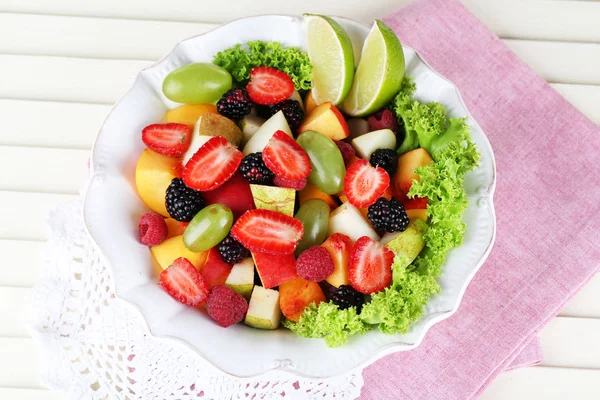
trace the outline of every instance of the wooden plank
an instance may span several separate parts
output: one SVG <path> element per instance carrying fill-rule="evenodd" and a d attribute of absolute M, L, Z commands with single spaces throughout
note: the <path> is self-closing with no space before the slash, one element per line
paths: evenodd
<path fill-rule="evenodd" d="M 594 122 L 600 126 L 600 107 L 598 106 L 600 103 L 600 85 L 581 85 L 559 84 L 550 84 L 555 89 L 573 105 Z"/>
<path fill-rule="evenodd" d="M 2 322 L 0 325 L 0 337 L 26 338 L 31 336 L 26 327 L 29 321 L 28 305 L 31 289 L 25 288 L 4 287 L 0 286 L 0 318 L 2 318 Z"/>
<path fill-rule="evenodd" d="M 510 371 L 500 375 L 480 398 L 482 400 L 528 400 L 532 399 L 559 400 L 571 399 L 588 400 L 600 398 L 600 370 L 572 369 L 566 368 L 533 367 Z"/>
<path fill-rule="evenodd" d="M 77 194 L 87 179 L 88 174 L 87 165 L 90 154 L 89 150 L 25 147 L 0 146 L 0 190 L 11 191 L 32 191 L 50 193 L 58 193 Z M 19 173 L 15 174 L 16 169 Z"/>
<path fill-rule="evenodd" d="M 600 274 L 597 274 L 574 298 L 570 300 L 560 314 L 561 316 L 580 317 L 589 317 L 600 318 Z"/>
<path fill-rule="evenodd" d="M 0 388 L 0 399 L 13 400 L 61 400 L 65 398 L 61 393 L 55 392 L 45 389 L 34 389 L 12 388 Z"/>
<path fill-rule="evenodd" d="M 47 235 L 44 222 L 50 211 L 59 205 L 72 200 L 77 196 L 65 194 L 58 194 L 4 191 L 0 191 L 0 199 L 2 199 L 2 205 L 7 212 L 0 213 L 0 239 L 35 240 L 42 240 L 46 239 Z"/>
<path fill-rule="evenodd" d="M 555 367 L 564 367 L 596 369 L 600 370 L 600 342 L 597 337 L 600 330 L 600 319 L 557 317 L 548 323 L 540 333 L 540 338 L 544 355 L 544 359 L 541 365 Z"/>
<path fill-rule="evenodd" d="M 90 149 L 101 126 L 111 109 L 111 105 L 20 100 L 8 99 L 0 99 L 0 109 L 2 110 L 3 124 L 2 135 L 0 135 L 0 145 L 10 145 Z"/>
<path fill-rule="evenodd" d="M 6 77 L 0 86 L 0 98 L 7 98 L 41 100 L 54 100 L 72 102 L 113 103 L 125 94 L 133 84 L 135 78 L 140 71 L 153 63 L 147 61 L 94 59 L 53 57 L 0 55 L 0 76 Z"/>
<path fill-rule="evenodd" d="M 29 288 L 35 284 L 40 275 L 40 264 L 42 248 L 45 242 L 39 241 L 15 240 L 0 240 L 0 252 L 3 258 L 3 264 L 6 268 L 10 268 L 11 272 L 0 274 L 0 286 L 23 287 Z M 17 269 L 12 266 L 19 266 Z"/>
<path fill-rule="evenodd" d="M 0 362 L 0 387 L 17 388 L 42 388 L 37 379 L 40 361 L 40 354 L 39 345 L 29 338 L 12 338 L 0 337 L 0 360 L 10 360 L 10 362 Z"/>

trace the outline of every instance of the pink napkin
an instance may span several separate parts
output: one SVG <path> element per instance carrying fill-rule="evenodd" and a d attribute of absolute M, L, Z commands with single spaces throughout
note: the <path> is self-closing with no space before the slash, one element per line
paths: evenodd
<path fill-rule="evenodd" d="M 498 178 L 495 199 L 498 227 L 496 244 L 489 258 L 468 288 L 459 310 L 454 316 L 432 328 L 421 346 L 412 351 L 388 356 L 364 370 L 365 383 L 361 399 L 468 399 L 478 396 L 497 375 L 515 365 L 531 363 L 540 358 L 539 347 L 529 345 L 546 322 L 558 313 L 566 301 L 586 283 L 600 268 L 600 129 L 580 113 L 523 63 L 456 0 L 419 0 L 412 5 L 385 19 L 404 43 L 416 49 L 430 65 L 457 85 L 469 109 L 489 138 L 496 155 Z"/>

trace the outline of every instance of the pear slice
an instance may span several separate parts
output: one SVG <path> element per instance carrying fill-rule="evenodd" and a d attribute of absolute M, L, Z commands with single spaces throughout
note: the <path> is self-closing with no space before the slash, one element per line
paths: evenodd
<path fill-rule="evenodd" d="M 389 249 L 393 251 L 397 258 L 399 257 L 402 259 L 402 263 L 401 267 L 404 268 L 411 264 L 421 252 L 425 244 L 423 238 L 423 231 L 416 226 L 415 224 L 411 223 L 406 230 L 402 232 L 386 233 L 381 239 L 380 243 Z"/>
<path fill-rule="evenodd" d="M 250 114 L 242 118 L 238 123 L 238 125 L 242 131 L 243 135 L 242 144 L 247 143 L 250 139 L 260 128 L 264 123 L 265 119 L 255 115 Z"/>
<path fill-rule="evenodd" d="M 279 111 L 269 118 L 252 136 L 246 144 L 243 150 L 243 155 L 245 156 L 252 153 L 258 152 L 262 152 L 276 131 L 281 130 L 290 136 L 293 137 L 286 119 L 282 111 Z"/>
<path fill-rule="evenodd" d="M 396 136 L 392 130 L 388 129 L 382 129 L 367 133 L 353 139 L 351 143 L 358 155 L 362 158 L 369 160 L 373 152 L 378 149 L 390 149 L 395 150 L 396 146 Z"/>
<path fill-rule="evenodd" d="M 367 236 L 377 242 L 380 238 L 379 236 L 367 220 L 363 216 L 358 209 L 348 202 L 346 202 L 333 211 L 330 215 L 328 235 L 331 235 L 335 233 L 342 233 L 348 236 L 354 241 L 358 240 L 361 236 Z"/>
<path fill-rule="evenodd" d="M 296 196 L 296 192 L 294 189 L 263 185 L 251 184 L 250 187 L 256 208 L 261 209 L 265 209 L 278 212 L 286 215 L 293 216 Z"/>
<path fill-rule="evenodd" d="M 246 258 L 233 266 L 226 280 L 225 284 L 238 293 L 248 299 L 250 298 L 254 285 L 254 263 L 252 258 Z"/>
<path fill-rule="evenodd" d="M 266 289 L 260 286 L 255 286 L 250 300 L 247 314 L 245 320 L 246 324 L 255 328 L 262 329 L 276 329 L 279 325 L 281 314 L 279 303 L 279 292 L 272 289 Z"/>
<path fill-rule="evenodd" d="M 241 143 L 243 136 L 242 132 L 235 122 L 219 114 L 210 113 L 202 115 L 197 121 L 194 127 L 193 136 L 201 135 L 202 136 L 220 136 L 224 137 L 232 144 L 237 147 Z"/>

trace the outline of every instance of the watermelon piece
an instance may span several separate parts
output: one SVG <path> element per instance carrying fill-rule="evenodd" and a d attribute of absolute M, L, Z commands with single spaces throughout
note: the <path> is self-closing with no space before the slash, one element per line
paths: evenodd
<path fill-rule="evenodd" d="M 200 271 L 206 285 L 209 289 L 215 286 L 225 284 L 233 266 L 223 261 L 215 246 L 208 251 L 208 255 L 204 264 L 200 269 Z"/>
<path fill-rule="evenodd" d="M 258 273 L 265 289 L 269 289 L 294 279 L 298 277 L 296 270 L 296 260 L 294 254 L 275 255 L 258 252 L 252 252 L 252 256 Z"/>
<path fill-rule="evenodd" d="M 203 191 L 202 196 L 207 204 L 223 204 L 229 207 L 232 211 L 235 220 L 247 211 L 255 208 L 254 200 L 249 184 L 238 171 L 226 182 L 215 190 L 204 192 Z"/>

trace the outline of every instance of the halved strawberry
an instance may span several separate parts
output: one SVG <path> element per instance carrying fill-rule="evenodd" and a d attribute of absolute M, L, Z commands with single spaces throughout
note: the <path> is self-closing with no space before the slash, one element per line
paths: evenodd
<path fill-rule="evenodd" d="M 303 237 L 304 231 L 301 221 L 292 217 L 277 212 L 264 209 L 257 209 L 253 210 L 249 210 L 238 219 L 231 229 L 231 235 L 245 247 L 251 251 L 280 255 L 293 253 L 298 242 Z"/>
<path fill-rule="evenodd" d="M 168 123 L 164 124 L 153 124 L 144 128 L 142 132 L 142 140 L 148 148 L 156 152 L 172 157 L 180 157 L 188 150 L 191 140 L 191 131 L 188 125 L 176 123 Z"/>
<path fill-rule="evenodd" d="M 177 300 L 186 305 L 195 306 L 203 302 L 208 296 L 209 290 L 204 281 L 200 273 L 188 259 L 181 257 L 175 260 L 171 265 L 160 274 L 160 284 L 167 293 Z"/>
<path fill-rule="evenodd" d="M 291 137 L 283 131 L 277 130 L 274 134 L 265 148 L 262 153 L 262 157 L 265 164 L 274 174 L 289 180 L 299 180 L 307 178 L 310 174 L 312 168 L 309 156 L 303 148 Z"/>
<path fill-rule="evenodd" d="M 358 208 L 367 207 L 373 204 L 384 194 L 390 183 L 390 179 L 388 174 L 383 168 L 371 166 L 368 161 L 362 159 L 353 163 L 348 169 L 344 181 L 344 191 L 347 198 L 350 203 Z"/>
<path fill-rule="evenodd" d="M 189 187 L 199 191 L 208 191 L 216 189 L 232 177 L 238 168 L 243 157 L 242 153 L 223 137 L 219 136 L 215 136 L 206 142 L 185 165 L 182 177 L 185 184 Z"/>
<path fill-rule="evenodd" d="M 394 253 L 390 250 L 379 243 L 366 236 L 363 236 L 357 240 L 353 247 L 349 269 L 349 280 L 352 287 L 363 294 L 371 294 L 379 292 L 389 286 L 392 280 L 392 272 L 391 268 L 394 258 Z"/>
<path fill-rule="evenodd" d="M 287 99 L 294 93 L 294 84 L 291 78 L 285 72 L 269 67 L 254 67 L 250 73 L 250 81 L 246 88 L 249 96 L 252 101 L 258 104 L 267 105 L 275 104 Z"/>

